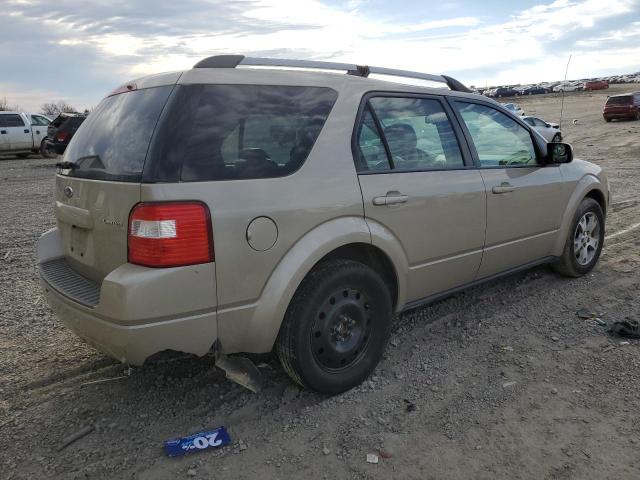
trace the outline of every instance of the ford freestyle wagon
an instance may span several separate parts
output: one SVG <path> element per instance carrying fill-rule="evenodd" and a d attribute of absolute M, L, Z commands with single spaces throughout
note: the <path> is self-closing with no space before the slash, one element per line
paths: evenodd
<path fill-rule="evenodd" d="M 574 159 L 570 145 L 546 142 L 532 127 L 490 99 L 472 93 L 451 77 L 346 64 L 224 56 L 203 59 L 191 70 L 149 76 L 124 85 L 105 98 L 80 127 L 57 167 L 55 199 L 56 226 L 38 241 L 38 270 L 49 303 L 63 322 L 95 348 L 123 362 L 138 366 L 155 353 L 175 350 L 197 355 L 276 352 L 286 372 L 301 386 L 333 395 L 357 385 L 373 371 L 383 354 L 395 312 L 409 310 L 473 285 L 546 262 L 565 276 L 582 276 L 595 266 L 603 246 L 609 187 L 600 166 Z"/>

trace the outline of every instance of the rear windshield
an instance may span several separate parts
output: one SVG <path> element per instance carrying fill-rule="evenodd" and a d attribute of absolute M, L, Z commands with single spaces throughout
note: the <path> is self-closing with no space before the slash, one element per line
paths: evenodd
<path fill-rule="evenodd" d="M 60 129 L 63 130 L 69 130 L 78 129 L 78 128 L 84 121 L 86 117 L 70 117 L 61 125 Z"/>
<path fill-rule="evenodd" d="M 84 121 L 71 141 L 65 153 L 64 161 L 75 163 L 76 167 L 71 169 L 69 175 L 77 177 L 124 181 L 140 181 L 150 140 L 161 112 L 173 87 L 172 85 L 134 91 L 106 97 Z"/>
<path fill-rule="evenodd" d="M 299 168 L 307 158 L 337 98 L 337 94 L 333 89 L 317 87 L 253 85 L 185 85 L 178 87 L 158 129 L 145 172 L 144 181 L 198 181 L 280 177 L 290 174 Z"/>
<path fill-rule="evenodd" d="M 606 105 L 622 105 L 631 104 L 632 102 L 632 96 L 630 95 L 628 96 L 622 96 L 610 97 L 607 101 Z"/>

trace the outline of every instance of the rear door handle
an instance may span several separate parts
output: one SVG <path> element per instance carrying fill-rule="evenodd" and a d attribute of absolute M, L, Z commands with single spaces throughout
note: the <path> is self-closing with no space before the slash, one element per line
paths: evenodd
<path fill-rule="evenodd" d="M 5 130 L 0 130 L 0 134 L 7 134 L 7 131 Z"/>
<path fill-rule="evenodd" d="M 491 191 L 495 194 L 502 194 L 512 192 L 515 190 L 515 187 L 510 184 L 506 182 L 504 182 L 499 186 L 494 186 Z"/>
<path fill-rule="evenodd" d="M 390 205 L 406 203 L 409 199 L 408 195 L 401 194 L 400 192 L 394 191 L 393 192 L 389 192 L 384 196 L 378 196 L 373 198 L 373 204 L 377 206 Z"/>

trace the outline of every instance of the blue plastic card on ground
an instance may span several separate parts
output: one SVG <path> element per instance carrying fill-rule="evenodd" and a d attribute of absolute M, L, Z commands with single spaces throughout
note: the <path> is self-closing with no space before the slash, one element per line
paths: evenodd
<path fill-rule="evenodd" d="M 221 447 L 230 443 L 231 439 L 228 433 L 224 427 L 220 427 L 210 431 L 200 432 L 189 436 L 165 441 L 164 446 L 165 451 L 168 456 L 178 456 L 211 448 L 216 448 Z"/>

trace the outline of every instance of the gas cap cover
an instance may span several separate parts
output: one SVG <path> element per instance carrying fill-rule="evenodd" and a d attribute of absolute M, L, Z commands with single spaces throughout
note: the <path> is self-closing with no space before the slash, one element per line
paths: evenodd
<path fill-rule="evenodd" d="M 266 251 L 273 247 L 277 239 L 278 233 L 277 227 L 275 223 L 272 219 L 263 216 L 253 219 L 247 227 L 246 236 L 248 244 L 256 251 Z"/>

